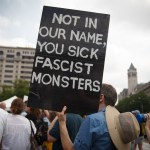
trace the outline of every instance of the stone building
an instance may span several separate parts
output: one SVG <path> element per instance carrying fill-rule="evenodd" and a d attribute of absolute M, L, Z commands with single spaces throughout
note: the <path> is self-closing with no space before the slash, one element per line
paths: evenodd
<path fill-rule="evenodd" d="M 135 94 L 140 93 L 138 92 L 143 92 L 147 95 L 150 96 L 150 82 L 149 82 L 145 84 L 144 84 L 141 86 L 135 89 Z"/>

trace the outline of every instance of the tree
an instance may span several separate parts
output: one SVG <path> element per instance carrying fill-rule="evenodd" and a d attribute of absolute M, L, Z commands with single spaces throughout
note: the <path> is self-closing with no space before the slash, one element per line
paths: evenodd
<path fill-rule="evenodd" d="M 3 85 L 2 88 L 2 93 L 0 95 L 0 101 L 6 100 L 7 99 L 15 95 L 18 97 L 23 98 L 24 95 L 28 95 L 29 91 L 29 82 L 25 80 L 17 79 L 19 80 L 15 80 L 15 83 L 14 81 L 13 86 L 9 86 Z"/>
<path fill-rule="evenodd" d="M 117 106 L 116 106 L 119 111 L 122 112 L 137 110 L 138 110 L 142 113 L 150 112 L 150 97 L 148 97 L 145 93 L 141 92 L 141 93 L 136 94 L 124 99 L 119 102 Z"/>
<path fill-rule="evenodd" d="M 7 99 L 13 96 L 14 94 L 13 95 L 13 90 L 11 86 L 3 85 L 1 87 L 2 89 L 2 93 L 0 95 L 0 101 L 6 100 Z"/>
<path fill-rule="evenodd" d="M 24 95 L 28 95 L 29 91 L 29 82 L 28 81 L 19 79 L 20 80 L 15 80 L 14 84 L 13 82 L 14 87 L 13 85 L 14 89 L 14 95 L 16 95 L 18 97 L 23 98 Z"/>

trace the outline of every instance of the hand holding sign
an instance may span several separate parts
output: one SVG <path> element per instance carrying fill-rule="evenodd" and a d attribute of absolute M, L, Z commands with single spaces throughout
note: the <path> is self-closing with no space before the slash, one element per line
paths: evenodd
<path fill-rule="evenodd" d="M 67 108 L 68 107 L 64 106 L 61 112 L 58 112 L 56 113 L 58 117 L 59 122 L 66 122 L 66 117 L 65 113 L 67 109 Z"/>

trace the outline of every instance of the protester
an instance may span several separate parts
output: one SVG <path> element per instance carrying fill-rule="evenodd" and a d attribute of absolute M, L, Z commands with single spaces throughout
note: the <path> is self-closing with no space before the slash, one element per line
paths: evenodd
<path fill-rule="evenodd" d="M 8 115 L 7 111 L 4 111 L 4 110 L 0 108 L 0 142 L 1 144 L 1 140 L 3 135 L 3 131 L 5 127 L 6 123 L 7 115 Z"/>
<path fill-rule="evenodd" d="M 86 117 L 82 124 L 76 137 L 74 143 L 71 142 L 67 129 L 66 124 L 66 120 L 65 115 L 66 107 L 63 108 L 62 112 L 58 112 L 57 114 L 59 122 L 60 132 L 62 145 L 64 150 L 116 150 L 114 149 L 123 150 L 129 150 L 130 148 L 130 144 L 129 142 L 136 138 L 138 136 L 139 132 L 139 126 L 137 121 L 135 117 L 130 113 L 125 114 L 121 114 L 113 107 L 115 104 L 117 99 L 117 95 L 116 91 L 113 86 L 112 86 L 108 84 L 103 84 L 101 89 L 101 93 L 99 103 L 99 112 L 94 114 L 92 114 Z M 120 130 L 120 126 L 124 129 L 125 130 Z M 122 123 L 123 120 L 123 125 Z"/>
<path fill-rule="evenodd" d="M 36 108 L 28 107 L 28 113 L 25 117 L 30 120 L 32 120 L 36 127 L 37 122 L 40 120 L 41 120 L 42 114 L 40 109 L 38 108 Z"/>
<path fill-rule="evenodd" d="M 20 115 L 24 108 L 24 105 L 22 99 L 18 98 L 12 101 L 10 109 L 11 113 L 7 115 L 7 119 L 6 124 L 4 130 L 2 144 L 2 148 L 1 150 L 21 150 L 29 150 L 31 143 L 30 145 L 31 128 L 29 120 L 23 116 Z M 36 129 L 33 122 L 31 120 L 31 124 L 35 134 L 36 130 Z"/>
<path fill-rule="evenodd" d="M 24 101 L 24 109 L 21 114 L 22 116 L 26 117 L 26 116 L 29 112 L 30 109 L 27 105 L 27 101 Z"/>
<path fill-rule="evenodd" d="M 133 146 L 134 144 L 133 149 L 136 150 L 137 145 L 139 149 L 139 150 L 143 150 L 142 145 L 143 147 L 144 135 L 144 134 L 142 130 L 143 130 L 142 122 L 140 122 L 139 115 L 140 115 L 140 111 L 139 110 L 135 110 L 131 112 L 136 116 L 136 117 L 139 123 L 140 127 L 140 134 L 138 138 L 133 141 Z"/>
<path fill-rule="evenodd" d="M 46 115 L 48 111 L 46 110 L 42 110 L 38 108 L 34 108 L 30 107 L 27 116 L 26 114 L 26 118 L 27 118 L 33 121 L 37 129 L 37 131 L 35 135 L 35 138 L 37 142 L 39 150 L 40 149 L 45 149 L 49 150 L 49 142 L 47 140 L 47 132 L 49 125 L 50 127 L 50 122 Z M 50 144 L 51 146 L 51 143 Z"/>
<path fill-rule="evenodd" d="M 48 141 L 53 142 L 52 149 L 53 150 L 63 150 L 61 142 L 59 128 L 59 124 L 57 116 L 56 116 L 54 120 L 51 123 L 50 127 L 48 131 Z M 75 137 L 83 120 L 81 116 L 77 114 L 73 114 L 69 113 L 66 116 L 66 120 L 67 128 L 71 141 L 74 142 Z"/>
<path fill-rule="evenodd" d="M 52 111 L 45 110 L 43 111 L 45 115 L 48 119 L 50 123 L 51 124 L 53 120 L 54 120 L 56 116 L 56 112 Z M 52 150 L 52 148 L 53 142 L 51 142 L 47 140 L 48 141 L 44 141 L 43 146 L 44 148 L 45 146 L 46 150 Z M 50 124 L 48 128 L 50 129 Z"/>
<path fill-rule="evenodd" d="M 42 117 L 43 121 L 47 123 L 48 125 L 48 129 L 50 125 L 50 123 L 49 116 L 50 118 L 49 113 L 49 111 L 47 110 L 43 110 L 42 113 Z M 47 115 L 48 113 L 48 117 Z"/>
<path fill-rule="evenodd" d="M 0 102 L 0 108 L 4 110 L 6 110 L 6 103 L 4 102 Z"/>

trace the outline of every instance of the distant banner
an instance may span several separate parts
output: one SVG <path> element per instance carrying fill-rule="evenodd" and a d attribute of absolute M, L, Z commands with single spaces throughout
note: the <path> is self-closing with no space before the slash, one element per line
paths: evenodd
<path fill-rule="evenodd" d="M 65 104 L 68 108 L 67 111 L 70 112 L 84 114 L 90 113 L 97 112 L 98 106 L 98 102 L 100 97 L 100 93 L 102 81 L 105 56 L 106 51 L 109 20 L 110 16 L 106 14 L 102 14 L 90 12 L 73 10 L 53 7 L 44 6 L 41 21 L 36 49 L 31 80 L 30 86 L 30 90 L 28 100 L 28 106 L 35 107 L 57 111 L 60 111 Z"/>

